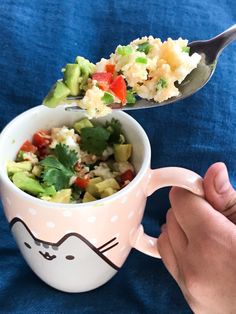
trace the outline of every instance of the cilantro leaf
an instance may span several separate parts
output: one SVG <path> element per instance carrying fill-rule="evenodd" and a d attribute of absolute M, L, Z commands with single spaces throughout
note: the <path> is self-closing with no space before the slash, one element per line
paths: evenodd
<path fill-rule="evenodd" d="M 85 128 L 81 129 L 81 139 L 80 146 L 81 148 L 89 153 L 95 154 L 97 155 L 101 155 L 108 145 L 108 140 L 110 136 L 110 133 L 105 128 L 101 127 L 95 127 L 91 128 Z"/>
<path fill-rule="evenodd" d="M 71 177 L 72 176 L 67 173 L 55 168 L 46 168 L 43 172 L 42 177 L 43 181 L 49 186 L 53 185 L 57 191 L 62 190 L 60 189 L 68 188 L 69 186 L 69 182 Z"/>
<path fill-rule="evenodd" d="M 42 179 L 45 184 L 49 186 L 54 186 L 57 191 L 69 187 L 70 178 L 72 177 L 74 173 L 71 169 L 67 168 L 54 156 L 49 156 L 39 162 L 41 163 L 39 164 L 43 166 Z"/>
<path fill-rule="evenodd" d="M 72 169 L 78 160 L 77 152 L 73 150 L 69 149 L 68 145 L 62 144 L 61 143 L 55 146 L 54 152 L 60 163 L 61 163 L 67 168 Z"/>

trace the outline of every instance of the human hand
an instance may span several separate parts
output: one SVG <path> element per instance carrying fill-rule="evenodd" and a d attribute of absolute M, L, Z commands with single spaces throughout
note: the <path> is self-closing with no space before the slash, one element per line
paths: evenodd
<path fill-rule="evenodd" d="M 166 267 L 178 284 L 191 308 L 197 314 L 225 314 L 236 313 L 236 192 L 230 184 L 226 167 L 223 163 L 216 163 L 209 168 L 204 178 L 203 182 L 206 200 L 195 195 L 181 188 L 172 188 L 170 192 L 170 198 L 171 208 L 167 214 L 166 224 L 163 229 L 158 241 L 159 252 Z"/>

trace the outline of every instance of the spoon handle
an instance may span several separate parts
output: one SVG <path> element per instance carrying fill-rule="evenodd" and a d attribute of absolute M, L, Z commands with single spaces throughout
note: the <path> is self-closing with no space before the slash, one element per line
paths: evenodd
<path fill-rule="evenodd" d="M 217 55 L 219 55 L 221 53 L 223 49 L 236 39 L 236 24 L 235 24 L 220 34 L 213 38 L 209 40 L 209 45 L 211 41 L 212 46 L 214 43 L 214 45 L 217 50 Z"/>

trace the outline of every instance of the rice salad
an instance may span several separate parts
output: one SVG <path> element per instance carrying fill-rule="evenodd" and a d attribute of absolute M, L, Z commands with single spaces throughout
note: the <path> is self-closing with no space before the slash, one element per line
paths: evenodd
<path fill-rule="evenodd" d="M 109 59 L 103 58 L 94 65 L 87 60 L 81 57 L 77 57 L 78 63 L 69 65 L 64 72 L 64 79 L 58 82 L 65 85 L 63 92 L 57 90 L 57 86 L 54 87 L 44 101 L 45 106 L 53 107 L 64 101 L 68 95 L 81 95 L 82 99 L 77 102 L 78 106 L 86 110 L 88 117 L 94 117 L 105 116 L 111 112 L 113 103 L 120 104 L 120 107 L 127 105 L 135 105 L 136 98 L 139 97 L 160 103 L 172 97 L 178 96 L 180 93 L 174 83 L 181 83 L 192 70 L 196 68 L 202 58 L 198 53 L 189 54 L 190 50 L 188 46 L 188 41 L 181 38 L 174 40 L 170 38 L 163 42 L 158 38 L 151 36 L 146 36 L 135 40 L 125 46 L 119 45 L 111 55 Z M 82 87 L 77 89 L 77 93 L 71 93 L 71 89 L 75 89 L 74 84 L 78 87 L 82 79 L 84 83 Z M 55 100 L 55 89 L 60 96 Z M 85 63 L 89 69 L 84 70 Z M 74 67 L 77 71 L 70 71 Z M 87 73 L 84 78 L 83 73 Z"/>
<path fill-rule="evenodd" d="M 14 161 L 8 161 L 7 166 L 8 175 L 12 182 L 20 189 L 29 194 L 46 201 L 61 203 L 83 203 L 93 201 L 110 196 L 126 186 L 132 181 L 135 176 L 135 171 L 131 162 L 132 154 L 132 144 L 128 143 L 123 133 L 121 124 L 118 120 L 113 119 L 102 124 L 95 123 L 85 118 L 76 122 L 72 127 L 66 126 L 52 128 L 49 130 L 40 130 L 33 135 L 32 139 L 25 141 L 20 148 Z"/>

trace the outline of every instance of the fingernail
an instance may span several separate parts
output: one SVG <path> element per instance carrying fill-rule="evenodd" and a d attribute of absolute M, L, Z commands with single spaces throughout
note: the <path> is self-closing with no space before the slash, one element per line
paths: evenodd
<path fill-rule="evenodd" d="M 215 188 L 218 194 L 222 194 L 226 192 L 227 192 L 231 185 L 230 184 L 228 174 L 226 167 L 220 171 L 218 173 L 215 177 L 214 182 Z"/>

